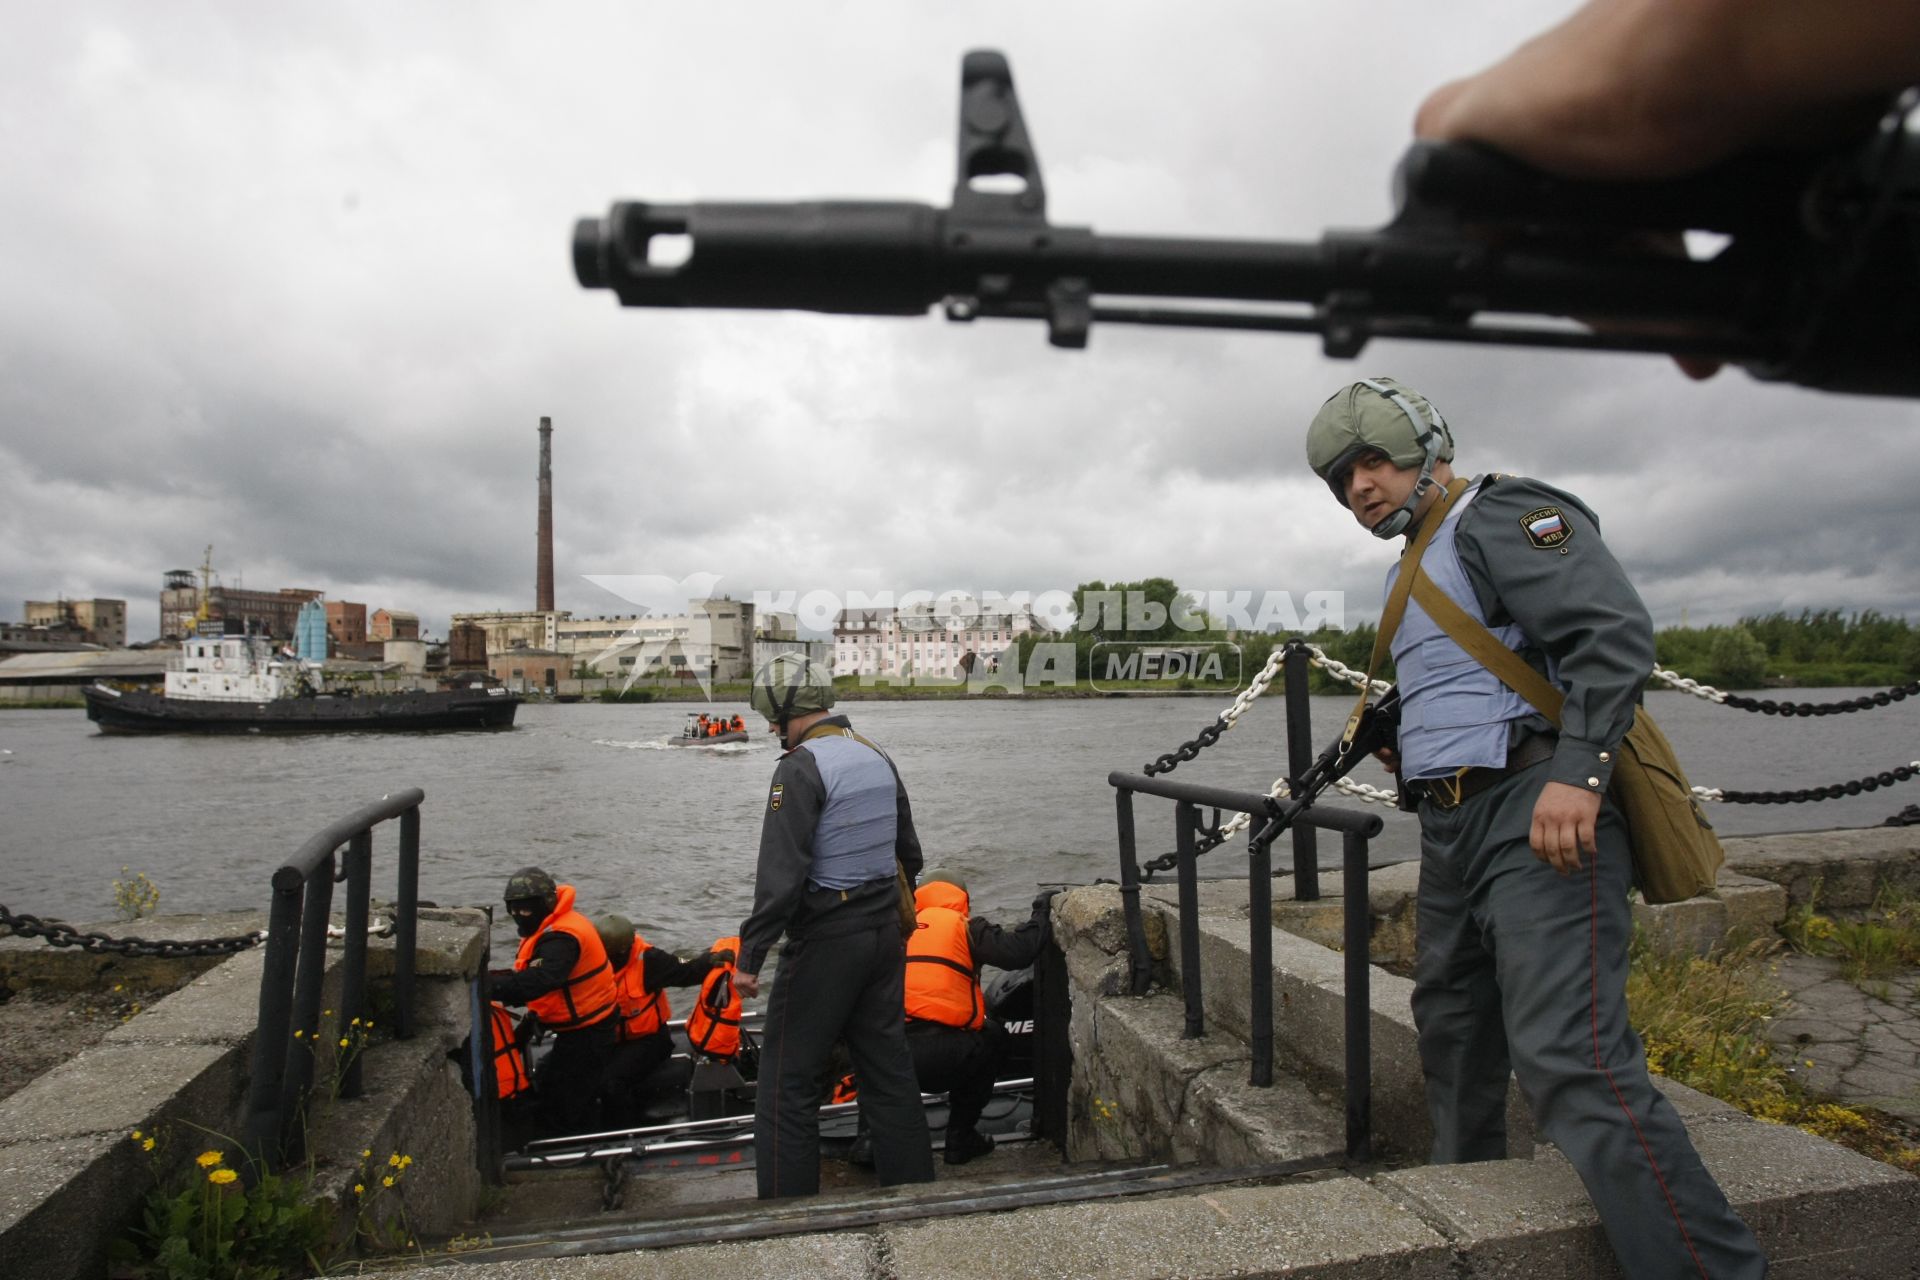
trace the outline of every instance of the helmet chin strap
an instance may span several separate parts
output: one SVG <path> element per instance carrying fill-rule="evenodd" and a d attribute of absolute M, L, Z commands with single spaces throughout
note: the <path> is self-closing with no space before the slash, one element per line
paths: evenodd
<path fill-rule="evenodd" d="M 1438 486 L 1431 473 L 1435 462 L 1434 449 L 1430 444 L 1421 473 L 1407 499 L 1395 510 L 1370 529 L 1374 536 L 1384 540 L 1395 538 L 1405 533 L 1412 523 L 1419 505 L 1427 493 Z"/>
<path fill-rule="evenodd" d="M 1371 379 L 1359 379 L 1360 384 L 1366 386 L 1399 408 L 1413 426 L 1417 441 L 1424 449 L 1424 458 L 1420 475 L 1406 500 L 1396 510 L 1370 529 L 1375 537 L 1385 540 L 1400 536 L 1410 527 L 1420 503 L 1437 484 L 1431 473 L 1437 462 L 1441 439 L 1447 428 L 1443 418 L 1430 405 L 1431 420 L 1425 419 L 1408 399 L 1393 387 Z"/>

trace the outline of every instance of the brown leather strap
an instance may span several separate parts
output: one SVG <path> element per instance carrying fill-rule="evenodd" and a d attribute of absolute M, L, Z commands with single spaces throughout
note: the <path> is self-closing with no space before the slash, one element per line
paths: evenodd
<path fill-rule="evenodd" d="M 1427 578 L 1423 577 L 1413 589 L 1413 596 L 1434 621 L 1465 651 L 1509 687 L 1522 696 L 1558 728 L 1565 695 L 1503 643 L 1482 623 L 1475 619 Z"/>
<path fill-rule="evenodd" d="M 1385 604 L 1367 670 L 1367 677 L 1342 735 L 1342 746 L 1351 745 L 1370 697 L 1373 677 L 1390 648 L 1390 642 L 1403 619 L 1408 597 L 1418 577 L 1421 558 L 1448 514 L 1451 506 L 1467 490 L 1469 482 L 1463 478 L 1457 478 L 1438 494 L 1402 559 L 1399 574 Z"/>

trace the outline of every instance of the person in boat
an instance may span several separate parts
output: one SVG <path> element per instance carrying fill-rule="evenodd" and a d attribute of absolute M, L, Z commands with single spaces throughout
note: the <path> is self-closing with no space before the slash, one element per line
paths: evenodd
<path fill-rule="evenodd" d="M 1631 855 L 1624 820 L 1605 792 L 1655 655 L 1650 617 L 1585 505 L 1571 495 L 1530 479 L 1499 475 L 1456 479 L 1452 430 L 1426 397 L 1386 377 L 1352 382 L 1325 401 L 1307 429 L 1308 464 L 1363 527 L 1379 539 L 1406 538 L 1409 549 L 1388 573 L 1389 603 L 1381 635 L 1395 659 L 1402 705 L 1398 744 L 1379 753 L 1421 822 L 1417 950 L 1412 1001 L 1433 1132 L 1432 1164 L 1504 1159 L 1508 1080 L 1516 1077 L 1542 1135 L 1564 1154 L 1583 1180 L 1624 1275 L 1758 1277 L 1767 1271 L 1763 1253 L 1699 1157 L 1676 1110 L 1650 1082 L 1643 1049 L 1626 1016 Z M 1438 590 L 1432 606 L 1448 603 L 1565 693 L 1558 729 L 1474 656 L 1421 601 L 1420 578 Z"/>
<path fill-rule="evenodd" d="M 642 1122 L 651 1078 L 673 1055 L 673 1042 L 668 1026 L 672 1014 L 665 988 L 702 985 L 711 971 L 733 961 L 733 951 L 704 951 L 684 961 L 671 952 L 650 945 L 625 916 L 613 914 L 592 921 L 612 967 L 616 990 L 615 1041 L 607 1056 L 601 1079 L 603 1118 L 608 1128 L 628 1127 Z"/>
<path fill-rule="evenodd" d="M 831 674 L 803 655 L 782 654 L 762 666 L 755 676 L 750 701 L 785 749 L 776 767 L 764 813 L 752 912 L 741 927 L 735 985 L 746 998 L 758 995 L 760 972 L 775 942 L 787 938 L 767 1007 L 756 1093 L 755 1132 L 757 1191 L 761 1198 L 816 1194 L 819 1189 L 819 1108 L 827 1088 L 827 1064 L 835 1042 L 843 1038 L 861 1081 L 860 1109 L 873 1136 L 875 1165 L 883 1185 L 932 1181 L 931 1143 L 905 1032 L 903 886 L 919 874 L 923 861 L 905 787 L 886 753 L 854 732 L 845 716 L 834 716 Z"/>
<path fill-rule="evenodd" d="M 1060 890 L 1050 890 L 1035 898 L 1029 918 L 1010 930 L 971 914 L 968 887 L 958 873 L 929 869 L 915 892 L 917 925 L 907 944 L 904 999 L 907 1039 L 922 1093 L 947 1093 L 949 1106 L 943 1161 L 958 1166 L 993 1151 L 993 1139 L 977 1129 L 1007 1053 L 1007 1034 L 999 1022 L 989 1017 L 979 974 L 983 964 L 1012 972 L 1033 965 L 1050 936 L 1051 903 Z M 864 1131 L 856 1140 L 849 1157 L 857 1164 L 871 1164 L 870 1146 Z"/>
<path fill-rule="evenodd" d="M 525 867 L 510 876 L 502 897 L 521 941 L 511 969 L 490 972 L 491 995 L 505 1005 L 525 1007 L 553 1036 L 554 1044 L 535 1072 L 537 1107 L 543 1129 L 552 1132 L 582 1132 L 596 1125 L 601 1075 L 616 1038 L 617 986 L 601 938 L 589 918 L 575 909 L 576 892 L 539 867 Z"/>
<path fill-rule="evenodd" d="M 692 738 L 698 736 L 701 727 L 696 713 L 688 712 L 684 723 L 681 736 L 687 738 Z"/>
<path fill-rule="evenodd" d="M 737 713 L 732 716 L 729 726 L 730 732 L 744 733 L 746 730 L 745 719 Z"/>

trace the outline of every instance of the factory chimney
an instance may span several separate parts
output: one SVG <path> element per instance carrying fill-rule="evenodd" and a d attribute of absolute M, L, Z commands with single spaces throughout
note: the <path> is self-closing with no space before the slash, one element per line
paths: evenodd
<path fill-rule="evenodd" d="M 539 424 L 540 452 L 538 483 L 538 504 L 536 610 L 551 613 L 554 609 L 551 448 L 551 422 L 549 417 L 542 416 Z"/>

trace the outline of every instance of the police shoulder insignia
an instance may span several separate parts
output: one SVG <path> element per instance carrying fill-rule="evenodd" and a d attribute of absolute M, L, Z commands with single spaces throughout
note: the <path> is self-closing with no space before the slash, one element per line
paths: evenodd
<path fill-rule="evenodd" d="M 781 806 L 784 788 L 782 783 L 776 782 L 772 785 L 770 797 L 770 811 L 778 811 Z"/>
<path fill-rule="evenodd" d="M 1540 549 L 1556 548 L 1569 541 L 1573 534 L 1573 530 L 1561 509 L 1555 506 L 1548 506 L 1532 510 L 1518 519 L 1530 543 Z"/>

